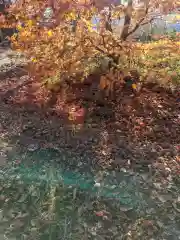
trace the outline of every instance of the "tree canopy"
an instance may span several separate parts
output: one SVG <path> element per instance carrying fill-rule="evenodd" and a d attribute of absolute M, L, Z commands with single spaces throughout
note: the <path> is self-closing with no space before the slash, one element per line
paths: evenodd
<path fill-rule="evenodd" d="M 14 47 L 25 53 L 30 61 L 33 72 L 44 79 L 53 82 L 61 82 L 65 79 L 70 78 L 74 78 L 82 80 L 92 72 L 97 66 L 101 65 L 100 59 L 107 58 L 111 63 L 111 68 L 114 68 L 119 79 L 119 72 L 126 72 L 130 69 L 133 55 L 133 50 L 138 48 L 137 44 L 132 42 L 130 36 L 141 26 L 151 22 L 159 15 L 169 12 L 178 7 L 178 1 L 166 0 L 153 0 L 129 1 L 125 4 L 117 4 L 117 1 L 113 1 L 112 4 L 108 4 L 109 8 L 102 11 L 109 1 L 96 1 L 76 0 L 72 1 L 64 0 L 50 0 L 46 1 L 40 0 L 17 0 L 8 10 L 9 14 L 7 20 L 11 24 L 16 18 L 16 25 L 19 32 L 17 37 L 15 34 L 11 39 Z M 124 19 L 122 30 L 120 35 L 114 33 L 112 26 L 112 19 Z M 99 24 L 98 29 L 92 24 L 92 16 L 99 15 Z"/>

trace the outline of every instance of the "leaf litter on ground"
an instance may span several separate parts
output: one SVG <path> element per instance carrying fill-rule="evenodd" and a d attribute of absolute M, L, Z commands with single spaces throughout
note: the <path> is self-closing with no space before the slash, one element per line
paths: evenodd
<path fill-rule="evenodd" d="M 150 91 L 141 94 L 137 101 L 128 100 L 128 104 L 116 105 L 114 110 L 118 128 L 115 128 L 114 122 L 103 125 L 99 124 L 97 129 L 86 129 L 81 132 L 73 132 L 68 128 L 63 128 L 59 118 L 55 116 L 47 116 L 46 112 L 41 111 L 36 104 L 36 98 L 34 107 L 30 106 L 32 102 L 24 93 L 28 91 L 28 84 L 22 91 L 21 87 L 13 97 L 11 102 L 7 103 L 1 102 L 0 107 L 1 113 L 0 118 L 2 126 L 1 142 L 0 149 L 3 153 L 3 158 L 6 158 L 6 154 L 14 157 L 12 162 L 7 159 L 7 172 L 1 171 L 1 190 L 0 207 L 6 220 L 6 225 L 3 229 L 6 237 L 15 236 L 20 239 L 19 226 L 24 236 L 29 239 L 36 238 L 53 237 L 57 228 L 59 232 L 53 239 L 57 239 L 65 233 L 66 239 L 79 239 L 83 236 L 104 239 L 142 239 L 179 239 L 180 234 L 179 221 L 179 205 L 180 191 L 178 151 L 177 147 L 179 143 L 180 129 L 176 121 L 178 112 L 178 108 L 173 97 L 165 93 L 158 94 Z M 59 159 L 76 172 L 92 169 L 93 174 L 98 175 L 99 168 L 96 163 L 103 163 L 100 176 L 96 176 L 94 184 L 98 191 L 98 195 L 92 196 L 76 186 L 67 187 L 63 183 L 54 181 L 53 173 L 55 177 L 58 173 L 53 171 L 47 175 L 55 158 Z M 53 160 L 47 153 L 44 158 L 50 160 L 45 168 L 42 164 L 40 173 L 46 175 L 42 179 L 25 181 L 17 171 L 21 164 L 25 164 L 28 154 L 35 154 L 39 149 L 48 147 L 51 140 L 51 148 L 57 149 L 62 158 L 56 156 Z M 101 195 L 102 190 L 107 184 L 105 176 L 110 175 L 109 182 L 109 189 L 114 190 L 120 186 L 123 191 L 127 191 L 124 197 L 119 189 L 113 197 L 106 198 Z M 141 200 L 135 208 L 124 205 L 120 202 L 125 197 L 132 198 L 132 194 Z M 32 155 L 25 166 L 29 170 L 38 163 L 36 158 Z M 19 225 L 14 224 L 18 215 L 22 215 L 22 220 Z M 100 138 L 100 133 L 104 131 L 105 125 L 107 138 Z M 115 170 L 109 169 L 108 161 L 114 164 Z M 22 97 L 27 99 L 28 105 L 24 105 L 24 98 L 21 103 Z M 107 141 L 108 149 L 104 148 L 103 141 Z M 51 229 L 51 231 L 45 233 L 43 229 Z M 6 87 L 12 78 L 8 78 Z M 167 101 L 171 108 L 167 110 Z M 117 199 L 121 194 L 121 200 Z M 25 138 L 31 139 L 26 142 Z M 127 174 L 127 179 L 123 177 Z M 93 164 L 96 164 L 95 170 Z M 22 149 L 22 141 L 24 144 Z M 131 185 L 133 183 L 138 186 Z"/>

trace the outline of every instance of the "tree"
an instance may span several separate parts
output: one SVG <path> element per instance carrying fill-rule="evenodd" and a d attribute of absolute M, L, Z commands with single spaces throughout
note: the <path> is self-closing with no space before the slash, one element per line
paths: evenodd
<path fill-rule="evenodd" d="M 49 0 L 45 2 L 42 0 L 18 0 L 9 10 L 9 14 L 15 17 L 18 23 L 17 27 L 19 31 L 18 38 L 14 36 L 12 39 L 14 47 L 24 52 L 31 61 L 31 70 L 36 74 L 47 82 L 62 83 L 68 79 L 75 80 L 84 79 L 102 64 L 101 59 L 108 59 L 107 78 L 112 80 L 112 70 L 118 79 L 130 69 L 130 63 L 134 46 L 128 39 L 139 27 L 152 21 L 156 15 L 169 11 L 176 7 L 177 1 L 167 0 L 144 0 L 138 1 L 129 0 L 125 5 L 110 5 L 109 13 L 101 11 L 101 30 L 97 31 L 91 22 L 92 17 L 100 13 L 100 9 L 102 9 L 108 1 L 102 1 L 101 4 L 96 4 L 100 1 L 82 0 L 75 0 L 71 1 L 65 0 Z M 114 34 L 112 25 L 112 19 L 124 18 L 124 24 L 120 36 Z M 44 16 L 44 12 L 47 8 L 52 10 L 52 15 L 49 15 L 49 19 Z M 75 31 L 72 31 L 70 24 L 74 20 L 76 24 Z M 111 74 L 108 73 L 111 68 Z"/>

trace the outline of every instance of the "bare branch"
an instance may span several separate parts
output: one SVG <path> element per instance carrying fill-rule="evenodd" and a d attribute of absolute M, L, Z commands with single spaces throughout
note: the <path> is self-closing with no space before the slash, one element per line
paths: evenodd
<path fill-rule="evenodd" d="M 128 4 L 124 11 L 125 13 L 124 24 L 123 29 L 121 34 L 121 38 L 122 40 L 126 40 L 127 36 L 128 36 L 128 32 L 130 24 L 131 24 L 132 10 L 133 1 L 131 0 L 129 0 L 128 3 Z"/>
<path fill-rule="evenodd" d="M 149 19 L 149 20 L 145 22 L 140 24 L 140 26 L 143 26 L 152 22 L 155 18 L 153 18 Z"/>
<path fill-rule="evenodd" d="M 154 18 L 150 19 L 150 21 L 148 21 L 145 23 L 142 22 L 145 20 L 149 10 L 149 5 L 146 6 L 145 16 L 139 20 L 139 21 L 132 30 L 128 32 L 126 38 L 135 32 L 139 27 L 148 23 L 152 22 Z"/>

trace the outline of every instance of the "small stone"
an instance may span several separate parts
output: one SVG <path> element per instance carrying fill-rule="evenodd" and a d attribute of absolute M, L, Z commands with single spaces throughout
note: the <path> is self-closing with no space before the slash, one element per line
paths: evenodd
<path fill-rule="evenodd" d="M 39 145 L 37 144 L 30 144 L 29 146 L 28 144 L 27 150 L 31 152 L 36 151 L 39 147 Z"/>
<path fill-rule="evenodd" d="M 159 183 L 153 183 L 154 187 L 159 190 L 161 189 L 161 184 Z"/>
<path fill-rule="evenodd" d="M 129 159 L 127 163 L 129 165 L 131 165 L 131 161 Z"/>
<path fill-rule="evenodd" d="M 119 169 L 123 172 L 127 172 L 128 171 L 124 168 Z"/>
<path fill-rule="evenodd" d="M 96 187 L 100 187 L 102 185 L 98 182 L 95 182 L 94 186 Z"/>
<path fill-rule="evenodd" d="M 132 210 L 134 208 L 130 207 L 120 207 L 120 210 L 123 212 L 127 212 Z"/>

